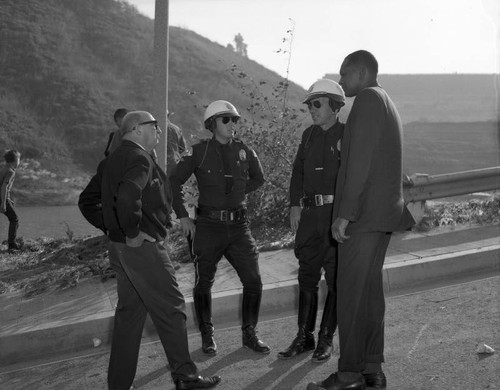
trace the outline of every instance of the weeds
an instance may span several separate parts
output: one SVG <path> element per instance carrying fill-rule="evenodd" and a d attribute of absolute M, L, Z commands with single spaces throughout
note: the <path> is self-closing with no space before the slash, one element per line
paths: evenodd
<path fill-rule="evenodd" d="M 305 110 L 290 109 L 288 103 L 289 76 L 294 30 L 294 21 L 290 19 L 293 27 L 287 31 L 287 36 L 283 39 L 283 43 L 288 45 L 286 50 L 280 49 L 276 52 L 288 55 L 288 61 L 285 78 L 276 85 L 270 87 L 265 80 L 255 80 L 239 67 L 233 64 L 228 70 L 239 83 L 241 93 L 247 96 L 251 103 L 246 109 L 250 115 L 250 119 L 242 118 L 240 130 L 243 138 L 247 144 L 257 151 L 266 176 L 266 182 L 261 188 L 247 196 L 247 203 L 249 211 L 252 216 L 252 227 L 255 232 L 259 231 L 262 238 L 279 240 L 284 229 L 288 232 L 288 212 L 289 198 L 288 189 L 292 166 L 306 114 Z"/>
<path fill-rule="evenodd" d="M 74 232 L 70 227 L 68 223 L 64 221 L 63 223 L 65 226 L 65 232 L 66 236 L 70 243 L 71 242 L 72 242 L 74 238 Z"/>
<path fill-rule="evenodd" d="M 75 286 L 83 279 L 91 277 L 100 277 L 102 282 L 115 277 L 114 271 L 110 268 L 107 249 L 107 237 L 96 237 L 67 240 L 42 238 L 37 240 L 19 240 L 23 247 L 22 251 L 6 254 L 7 243 L 5 241 L 0 247 L 1 255 L 0 294 L 13 291 L 23 291 L 25 297 L 31 297 L 48 291 L 68 289 Z M 474 200 L 452 203 L 429 203 L 423 219 L 413 230 L 419 231 L 427 231 L 439 226 L 470 225 L 488 225 L 500 223 L 500 194 L 491 199 L 485 200 Z M 263 224 L 259 229 L 255 229 L 254 234 L 260 251 L 274 250 L 293 247 L 294 237 L 286 223 L 275 226 Z M 173 226 L 167 243 L 169 253 L 174 264 L 191 262 L 186 240 L 178 226 Z"/>
<path fill-rule="evenodd" d="M 444 202 L 428 202 L 424 211 L 424 216 L 418 225 L 414 229 L 418 231 L 427 231 L 433 228 L 443 226 L 468 225 L 492 225 L 500 223 L 500 195 L 496 195 L 490 199 L 484 200 L 473 199 L 468 201 L 454 202 L 455 203 Z"/>

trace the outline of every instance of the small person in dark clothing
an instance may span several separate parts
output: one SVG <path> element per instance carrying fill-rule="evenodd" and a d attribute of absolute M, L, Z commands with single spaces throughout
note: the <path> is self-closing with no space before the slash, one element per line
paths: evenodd
<path fill-rule="evenodd" d="M 8 250 L 17 250 L 21 249 L 20 245 L 16 243 L 16 239 L 19 222 L 18 217 L 14 208 L 14 203 L 10 196 L 10 192 L 14 182 L 16 170 L 20 163 L 20 159 L 21 155 L 19 151 L 15 150 L 10 150 L 5 153 L 4 157 L 6 164 L 4 168 L 0 172 L 0 212 L 6 215 L 9 221 L 8 238 Z"/>

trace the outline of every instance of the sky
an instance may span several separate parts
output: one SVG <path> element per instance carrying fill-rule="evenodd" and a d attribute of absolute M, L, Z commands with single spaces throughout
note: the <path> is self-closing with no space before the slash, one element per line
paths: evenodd
<path fill-rule="evenodd" d="M 345 56 L 356 50 L 363 49 L 371 51 L 379 61 L 379 74 L 444 73 L 500 73 L 500 1 L 496 0 L 169 0 L 169 25 L 188 29 L 224 46 L 230 43 L 234 46 L 234 38 L 239 32 L 247 45 L 248 57 L 305 88 L 328 73 L 337 73 Z M 126 0 L 147 16 L 154 19 L 155 0 Z"/>

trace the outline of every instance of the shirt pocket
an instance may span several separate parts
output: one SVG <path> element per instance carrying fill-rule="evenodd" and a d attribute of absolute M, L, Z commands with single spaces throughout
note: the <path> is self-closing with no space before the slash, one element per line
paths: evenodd
<path fill-rule="evenodd" d="M 206 160 L 203 165 L 197 168 L 195 172 L 196 179 L 197 179 L 199 188 L 211 188 L 223 185 L 224 177 L 221 166 L 219 166 L 213 162 L 209 163 Z"/>

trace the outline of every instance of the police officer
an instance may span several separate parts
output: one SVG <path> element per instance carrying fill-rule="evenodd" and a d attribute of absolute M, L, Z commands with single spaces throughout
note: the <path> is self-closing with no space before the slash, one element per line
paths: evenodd
<path fill-rule="evenodd" d="M 255 241 L 251 234 L 246 214 L 245 195 L 259 188 L 264 182 L 263 170 L 255 152 L 234 136 L 235 126 L 241 116 L 231 103 L 220 99 L 211 103 L 206 109 L 204 116 L 205 127 L 213 133 L 213 137 L 193 146 L 191 155 L 184 155 L 172 172 L 170 177 L 173 193 L 173 207 L 184 233 L 192 237 L 195 268 L 195 284 L 193 294 L 196 314 L 202 338 L 202 349 L 205 354 L 213 355 L 217 353 L 217 346 L 214 340 L 214 327 L 212 321 L 211 292 L 218 263 L 223 255 L 235 269 L 243 285 L 242 318 L 242 345 L 260 353 L 269 353 L 271 348 L 258 338 L 256 331 L 262 293 L 262 285 L 258 262 L 259 256 Z M 183 205 L 182 186 L 192 174 L 196 176 L 199 191 L 198 206 L 196 210 L 196 226 Z"/>
<path fill-rule="evenodd" d="M 340 143 L 344 127 L 338 118 L 339 109 L 344 105 L 345 95 L 340 85 L 332 80 L 319 79 L 309 89 L 304 102 L 308 107 L 313 124 L 304 131 L 294 163 L 290 185 L 290 194 L 291 202 L 290 215 L 291 229 L 296 232 L 295 243 L 295 254 L 299 262 L 299 272 L 298 276 L 299 290 L 298 334 L 289 347 L 277 355 L 281 359 L 289 359 L 299 354 L 313 350 L 312 362 L 320 363 L 330 359 L 332 352 L 332 340 L 337 325 L 336 304 L 336 280 L 337 246 L 330 233 L 335 184 L 340 162 Z M 328 290 L 316 347 L 314 333 L 318 304 L 318 288 L 323 267 Z"/>

